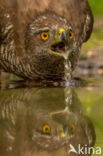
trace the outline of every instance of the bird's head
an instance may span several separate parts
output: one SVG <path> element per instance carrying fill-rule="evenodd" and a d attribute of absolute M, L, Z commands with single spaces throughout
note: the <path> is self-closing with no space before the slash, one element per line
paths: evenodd
<path fill-rule="evenodd" d="M 70 54 L 74 38 L 74 34 L 72 28 L 69 23 L 66 19 L 57 15 L 51 13 L 49 14 L 43 14 L 43 15 L 36 18 L 33 22 L 28 25 L 26 35 L 26 45 L 27 53 L 30 57 L 31 56 L 29 60 L 33 67 L 32 68 L 32 69 L 35 68 L 34 70 L 38 71 L 39 75 L 42 75 L 42 78 L 50 78 L 57 79 L 63 76 L 64 74 L 64 61 L 69 58 L 69 54 Z"/>

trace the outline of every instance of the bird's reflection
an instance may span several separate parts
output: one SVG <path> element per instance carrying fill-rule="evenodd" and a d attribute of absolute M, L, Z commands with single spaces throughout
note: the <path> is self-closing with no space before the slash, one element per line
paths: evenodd
<path fill-rule="evenodd" d="M 70 149 L 70 144 L 77 149 L 79 144 L 82 146 L 88 145 L 89 147 L 94 146 L 95 138 L 95 133 L 94 128 L 89 118 L 84 115 L 81 106 L 80 102 L 76 94 L 73 89 L 69 88 L 26 88 L 24 89 L 18 89 L 4 90 L 0 91 L 0 155 L 7 156 L 36 156 L 51 156 L 55 155 L 66 156 L 72 156 L 77 155 L 73 152 L 69 153 Z M 89 154 L 84 154 L 87 155 Z"/>

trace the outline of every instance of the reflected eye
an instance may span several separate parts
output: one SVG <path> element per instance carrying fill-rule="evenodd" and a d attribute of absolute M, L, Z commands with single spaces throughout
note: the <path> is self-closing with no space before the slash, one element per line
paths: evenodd
<path fill-rule="evenodd" d="M 71 127 L 72 133 L 76 132 L 75 131 L 75 125 L 72 124 Z"/>
<path fill-rule="evenodd" d="M 71 29 L 69 33 L 69 37 L 71 40 L 74 36 L 73 31 Z"/>
<path fill-rule="evenodd" d="M 51 130 L 51 127 L 48 125 L 44 125 L 43 128 L 43 134 L 50 134 Z"/>
<path fill-rule="evenodd" d="M 48 32 L 42 32 L 41 35 L 42 40 L 46 41 L 46 39 L 47 41 L 49 37 Z"/>

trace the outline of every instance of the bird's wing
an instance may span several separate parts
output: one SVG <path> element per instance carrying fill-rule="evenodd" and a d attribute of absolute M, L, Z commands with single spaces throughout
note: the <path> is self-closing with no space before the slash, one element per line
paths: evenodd
<path fill-rule="evenodd" d="M 82 11 L 85 17 L 84 31 L 84 42 L 85 42 L 89 39 L 93 29 L 93 25 L 94 21 L 93 15 L 87 0 L 80 0 L 82 1 L 81 5 Z"/>

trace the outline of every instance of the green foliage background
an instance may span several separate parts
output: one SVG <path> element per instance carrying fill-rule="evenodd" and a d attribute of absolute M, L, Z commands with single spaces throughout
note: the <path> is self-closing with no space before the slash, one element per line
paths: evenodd
<path fill-rule="evenodd" d="M 89 0 L 89 3 L 92 9 L 94 15 L 97 16 L 98 15 L 99 16 L 103 16 L 103 0 Z"/>
<path fill-rule="evenodd" d="M 96 52 L 99 57 L 99 54 L 102 62 L 103 60 L 103 0 L 88 0 L 94 16 L 94 30 L 92 34 L 90 39 L 89 40 L 86 44 L 84 44 L 82 51 L 81 57 L 81 61 L 83 59 L 87 59 L 88 61 L 88 56 L 87 56 L 89 51 L 95 51 L 96 48 Z"/>

